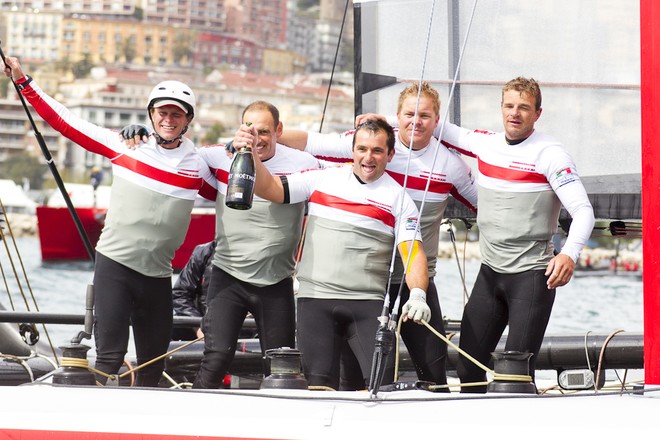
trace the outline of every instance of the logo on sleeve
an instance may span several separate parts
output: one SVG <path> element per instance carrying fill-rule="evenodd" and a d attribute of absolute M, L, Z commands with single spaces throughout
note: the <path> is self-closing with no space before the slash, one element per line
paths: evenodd
<path fill-rule="evenodd" d="M 576 172 L 570 168 L 566 168 L 559 171 L 555 174 L 555 179 L 559 187 L 563 186 L 574 181 L 579 180 L 579 178 Z"/>
<path fill-rule="evenodd" d="M 415 217 L 411 217 L 413 218 L 407 218 L 405 224 L 405 229 L 411 231 L 413 231 L 417 229 L 417 227 L 418 219 Z"/>

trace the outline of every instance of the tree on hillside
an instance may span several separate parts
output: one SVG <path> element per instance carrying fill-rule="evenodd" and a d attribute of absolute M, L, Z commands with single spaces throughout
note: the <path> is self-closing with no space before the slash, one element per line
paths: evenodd
<path fill-rule="evenodd" d="M 24 178 L 29 179 L 31 188 L 40 189 L 42 188 L 47 167 L 45 164 L 40 163 L 39 159 L 25 152 L 10 155 L 4 162 L 0 163 L 0 174 L 3 178 L 10 179 L 20 185 L 22 184 Z"/>
<path fill-rule="evenodd" d="M 124 56 L 126 64 L 132 63 L 136 55 L 135 42 L 135 36 L 128 36 L 123 42 L 122 47 L 122 52 Z"/>
<path fill-rule="evenodd" d="M 179 65 L 181 64 L 182 60 L 186 59 L 189 64 L 193 54 L 193 49 L 192 47 L 194 39 L 194 34 L 190 32 L 182 32 L 180 31 L 175 34 L 172 51 L 174 62 Z"/>
<path fill-rule="evenodd" d="M 13 96 L 10 94 L 15 93 L 15 91 L 12 85 L 11 90 L 10 89 L 10 80 L 7 76 L 4 76 L 0 77 L 0 96 L 4 98 L 9 96 Z"/>
<path fill-rule="evenodd" d="M 298 9 L 302 11 L 309 9 L 313 7 L 318 7 L 320 4 L 320 0 L 298 0 L 297 3 Z"/>
<path fill-rule="evenodd" d="M 83 59 L 73 64 L 72 70 L 74 77 L 78 79 L 87 77 L 91 71 L 94 66 L 92 62 L 88 53 L 85 53 Z"/>
<path fill-rule="evenodd" d="M 226 129 L 221 123 L 215 123 L 204 136 L 202 139 L 203 145 L 209 145 L 218 143 L 219 138 L 222 136 Z"/>

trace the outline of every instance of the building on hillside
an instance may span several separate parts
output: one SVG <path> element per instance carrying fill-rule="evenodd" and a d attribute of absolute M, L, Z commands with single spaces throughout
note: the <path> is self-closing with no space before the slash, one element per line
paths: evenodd
<path fill-rule="evenodd" d="M 252 37 L 265 47 L 272 48 L 285 49 L 287 42 L 287 28 L 288 24 L 287 19 L 288 14 L 287 5 L 287 0 L 242 0 L 243 22 L 243 33 Z"/>
<path fill-rule="evenodd" d="M 288 15 L 287 38 L 287 46 L 288 50 L 301 56 L 307 59 L 305 69 L 306 72 L 310 70 L 309 62 L 312 58 L 312 52 L 314 45 L 313 41 L 316 37 L 315 32 L 315 28 L 316 18 L 310 15 L 301 14 L 296 6 L 296 0 L 289 0 L 288 5 L 289 12 Z"/>
<path fill-rule="evenodd" d="M 0 11 L 25 12 L 53 12 L 67 14 L 98 14 L 122 16 L 127 16 L 134 15 L 137 7 L 140 7 L 142 0 L 0 0 Z"/>
<path fill-rule="evenodd" d="M 224 34 L 200 33 L 197 38 L 192 60 L 193 66 L 199 67 L 222 68 L 226 68 L 238 70 L 245 70 L 251 72 L 257 72 L 262 69 L 263 57 L 263 46 L 257 43 L 252 39 L 241 38 L 234 35 Z"/>
<path fill-rule="evenodd" d="M 75 62 L 87 59 L 93 64 L 129 64 L 159 66 L 189 65 L 194 47 L 194 32 L 189 28 L 154 23 L 137 25 L 135 20 L 108 20 L 97 17 L 78 18 L 72 17 L 63 19 L 60 59 Z"/>
<path fill-rule="evenodd" d="M 290 50 L 273 49 L 267 48 L 263 52 L 263 61 L 261 71 L 266 74 L 285 75 L 302 74 L 307 71 L 307 58 L 297 53 Z"/>
<path fill-rule="evenodd" d="M 0 162 L 4 162 L 13 155 L 20 154 L 26 152 L 31 155 L 42 158 L 42 153 L 27 115 L 18 97 L 14 95 L 12 98 L 0 99 Z M 56 158 L 59 154 L 59 134 L 48 125 L 29 107 L 35 124 L 51 154 Z"/>
<path fill-rule="evenodd" d="M 10 54 L 19 54 L 23 60 L 37 60 L 45 62 L 54 62 L 60 60 L 60 38 L 62 31 L 62 23 L 63 19 L 61 14 L 48 13 L 15 12 L 0 14 L 0 39 L 3 44 L 3 52 Z"/>
<path fill-rule="evenodd" d="M 164 25 L 186 27 L 192 29 L 223 32 L 225 28 L 225 11 L 224 0 L 206 1 L 174 0 L 142 0 L 141 5 L 143 8 L 145 22 L 152 23 L 159 23 Z"/>

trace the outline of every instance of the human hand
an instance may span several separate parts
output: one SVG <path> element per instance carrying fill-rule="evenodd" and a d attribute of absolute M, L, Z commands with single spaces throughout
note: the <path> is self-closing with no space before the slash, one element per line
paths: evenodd
<path fill-rule="evenodd" d="M 122 128 L 119 133 L 121 138 L 129 149 L 135 149 L 142 143 L 147 143 L 148 141 L 149 133 L 148 129 L 145 125 L 141 124 L 131 124 Z"/>
<path fill-rule="evenodd" d="M 410 319 L 419 324 L 421 320 L 428 322 L 431 317 L 431 311 L 426 302 L 426 292 L 420 288 L 413 288 L 410 292 L 409 300 L 403 305 L 402 310 L 403 321 L 405 322 Z"/>
<path fill-rule="evenodd" d="M 5 65 L 4 70 L 6 76 L 11 78 L 15 81 L 22 79 L 25 75 L 22 70 L 22 68 L 17 58 L 13 57 L 7 56 L 4 61 L 5 61 Z"/>
<path fill-rule="evenodd" d="M 362 114 L 357 116 L 355 120 L 355 127 L 356 127 L 365 122 L 368 120 L 381 120 L 387 123 L 386 118 L 386 117 L 378 114 L 372 113 L 365 113 L 367 114 Z"/>
<path fill-rule="evenodd" d="M 250 146 L 256 144 L 257 138 L 257 133 L 254 127 L 251 126 L 251 123 L 247 123 L 241 125 L 235 134 L 234 139 L 230 142 L 235 150 L 234 151 L 238 150 L 246 146 Z"/>
<path fill-rule="evenodd" d="M 548 265 L 544 276 L 549 276 L 547 283 L 548 289 L 553 289 L 567 284 L 570 280 L 574 272 L 575 263 L 570 256 L 560 253 L 553 258 Z"/>

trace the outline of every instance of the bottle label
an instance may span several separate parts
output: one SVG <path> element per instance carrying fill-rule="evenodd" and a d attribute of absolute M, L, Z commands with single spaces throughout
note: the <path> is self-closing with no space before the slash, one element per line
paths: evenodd
<path fill-rule="evenodd" d="M 230 173 L 228 179 L 230 180 L 237 179 L 244 180 L 248 180 L 252 182 L 256 181 L 256 177 L 246 173 Z"/>

